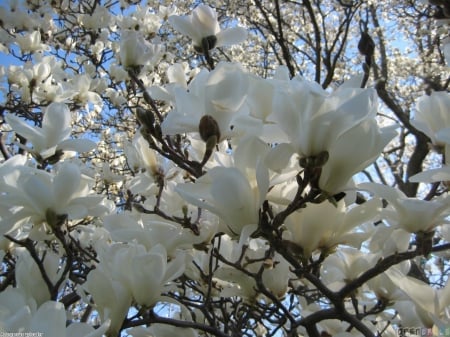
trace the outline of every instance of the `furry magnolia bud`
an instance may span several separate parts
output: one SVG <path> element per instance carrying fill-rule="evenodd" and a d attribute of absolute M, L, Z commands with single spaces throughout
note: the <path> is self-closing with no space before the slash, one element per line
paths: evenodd
<path fill-rule="evenodd" d="M 199 132 L 202 140 L 206 142 L 213 136 L 216 136 L 217 142 L 220 138 L 220 130 L 218 124 L 214 118 L 212 116 L 208 115 L 204 115 L 200 120 L 199 125 Z"/>
<path fill-rule="evenodd" d="M 208 36 L 202 39 L 201 44 L 201 46 L 194 45 L 194 50 L 198 53 L 202 54 L 207 52 L 207 51 L 211 50 L 216 46 L 217 42 L 217 37 L 214 35 L 210 35 L 212 36 Z"/>
<path fill-rule="evenodd" d="M 373 40 L 369 34 L 365 32 L 361 32 L 361 37 L 358 44 L 358 49 L 361 54 L 365 56 L 372 57 L 374 53 L 375 45 L 375 44 Z"/>
<path fill-rule="evenodd" d="M 142 125 L 146 127 L 150 130 L 152 131 L 155 120 L 152 112 L 150 111 L 148 111 L 140 107 L 137 107 L 136 110 L 136 116 L 138 120 L 141 124 Z"/>

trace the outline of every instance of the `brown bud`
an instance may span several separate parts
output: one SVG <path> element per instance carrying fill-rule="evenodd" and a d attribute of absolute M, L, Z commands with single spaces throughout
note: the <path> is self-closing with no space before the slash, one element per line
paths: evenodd
<path fill-rule="evenodd" d="M 221 140 L 220 139 L 220 130 L 218 125 L 216 121 L 212 116 L 208 115 L 204 115 L 200 120 L 199 125 L 199 131 L 201 138 L 204 142 L 207 142 L 212 136 L 216 136 L 217 141 Z"/>
<path fill-rule="evenodd" d="M 153 129 L 153 127 L 155 120 L 152 112 L 144 109 L 140 107 L 137 107 L 136 110 L 136 116 L 141 125 L 146 126 L 149 130 Z"/>
<path fill-rule="evenodd" d="M 212 49 L 216 46 L 217 41 L 217 37 L 214 35 L 210 35 L 212 36 L 208 36 L 202 39 L 201 44 L 201 46 L 194 46 L 194 50 L 198 53 L 202 54 Z"/>
<path fill-rule="evenodd" d="M 365 32 L 361 32 L 361 37 L 358 44 L 358 49 L 361 54 L 365 56 L 372 57 L 374 53 L 375 45 L 375 44 L 373 40 L 369 34 Z"/>

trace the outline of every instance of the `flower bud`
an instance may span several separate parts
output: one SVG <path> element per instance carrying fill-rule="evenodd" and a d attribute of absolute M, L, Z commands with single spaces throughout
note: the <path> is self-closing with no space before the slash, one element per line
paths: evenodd
<path fill-rule="evenodd" d="M 151 112 L 140 107 L 137 107 L 136 110 L 136 116 L 138 120 L 141 124 L 142 125 L 146 127 L 150 130 L 152 131 L 155 120 L 152 112 Z"/>
<path fill-rule="evenodd" d="M 375 44 L 373 40 L 369 34 L 365 32 L 361 32 L 361 37 L 358 43 L 358 49 L 359 51 L 362 55 L 371 57 L 374 54 Z"/>
<path fill-rule="evenodd" d="M 204 115 L 200 120 L 199 125 L 199 131 L 201 138 L 204 142 L 207 142 L 212 136 L 216 136 L 218 142 L 219 140 L 221 135 L 220 134 L 220 130 L 217 122 L 212 116 L 208 115 Z"/>
<path fill-rule="evenodd" d="M 198 53 L 204 53 L 207 51 L 211 50 L 215 47 L 217 42 L 217 38 L 215 35 L 211 35 L 206 37 L 201 40 L 201 46 L 194 45 L 194 50 Z"/>

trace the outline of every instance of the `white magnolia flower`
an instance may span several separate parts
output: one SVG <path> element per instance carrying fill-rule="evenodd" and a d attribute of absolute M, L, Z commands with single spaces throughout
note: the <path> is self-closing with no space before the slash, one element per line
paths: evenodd
<path fill-rule="evenodd" d="M 219 216 L 223 230 L 231 236 L 239 236 L 246 225 L 257 225 L 259 217 L 259 210 L 266 196 L 270 183 L 268 170 L 264 161 L 265 155 L 269 150 L 266 144 L 254 137 L 244 139 L 234 153 L 234 167 L 224 167 L 216 166 L 211 169 L 194 183 L 179 184 L 175 189 L 188 203 L 205 209 Z"/>
<path fill-rule="evenodd" d="M 352 248 L 342 248 L 332 255 L 326 258 L 321 269 L 321 276 L 325 284 L 331 289 L 335 291 L 339 290 L 348 283 L 360 276 L 363 273 L 375 265 L 378 257 L 373 254 L 367 254 L 362 252 L 358 249 Z"/>
<path fill-rule="evenodd" d="M 93 141 L 85 139 L 70 139 L 71 130 L 71 122 L 72 120 L 71 113 L 66 104 L 53 102 L 47 107 L 44 113 L 42 121 L 42 127 L 32 126 L 21 118 L 11 114 L 5 116 L 6 121 L 16 133 L 27 139 L 31 143 L 33 147 L 30 151 L 44 159 L 48 158 L 54 155 L 59 151 L 67 151 L 86 152 L 92 150 L 96 145 Z"/>
<path fill-rule="evenodd" d="M 329 151 L 334 142 L 343 134 L 351 129 L 359 127 L 362 122 L 375 117 L 377 109 L 376 93 L 374 89 L 350 88 L 346 87 L 329 94 L 316 83 L 300 79 L 291 81 L 289 87 L 285 86 L 274 92 L 272 120 L 278 123 L 281 129 L 285 132 L 294 151 L 302 157 L 309 157 L 316 156 L 325 151 Z"/>
<path fill-rule="evenodd" d="M 132 242 L 127 243 L 116 243 L 99 249 L 99 263 L 96 269 L 89 274 L 86 284 L 86 290 L 91 293 L 103 319 L 111 318 L 113 330 L 120 327 L 120 323 L 126 315 L 132 300 L 141 305 L 150 307 L 162 299 L 162 295 L 169 283 L 183 274 L 185 267 L 188 262 L 186 254 L 182 251 L 177 251 L 174 257 L 169 261 L 166 249 L 161 244 L 157 244 L 148 250 L 142 245 Z M 104 285 L 104 279 L 110 280 Z M 106 295 L 111 292 L 111 296 Z"/>
<path fill-rule="evenodd" d="M 40 30 L 36 30 L 31 33 L 27 33 L 23 35 L 20 35 L 16 37 L 16 42 L 19 46 L 22 52 L 22 54 L 31 53 L 46 50 L 49 48 L 46 44 L 41 43 L 41 35 L 39 31 Z"/>
<path fill-rule="evenodd" d="M 302 79 L 295 79 L 284 85 L 280 89 L 275 91 L 273 101 L 273 113 L 267 118 L 276 122 L 281 130 L 286 134 L 287 146 L 278 147 L 280 151 L 295 153 L 302 158 L 318 157 L 326 153 L 328 158 L 323 165 L 318 187 L 332 195 L 342 191 L 346 186 L 353 175 L 368 166 L 380 153 L 387 144 L 396 134 L 391 127 L 380 130 L 375 120 L 377 108 L 377 97 L 374 89 L 353 88 L 350 84 L 345 84 L 330 94 L 324 90 L 316 82 L 308 82 Z"/>
<path fill-rule="evenodd" d="M 400 289 L 401 289 L 414 304 L 415 312 L 425 327 L 430 328 L 442 322 L 444 322 L 447 326 L 450 321 L 450 315 L 448 311 L 448 307 L 450 302 L 450 282 L 448 282 L 444 288 L 438 289 L 433 288 L 429 285 L 413 277 L 406 276 L 406 273 L 398 268 L 391 268 L 385 272 L 388 278 Z"/>
<path fill-rule="evenodd" d="M 90 182 L 82 175 L 77 165 L 64 162 L 55 174 L 40 170 L 28 170 L 20 175 L 21 179 L 17 180 L 10 179 L 3 187 L 5 193 L 0 195 L 0 204 L 10 207 L 10 214 L 1 219 L 0 226 L 4 233 L 9 233 L 21 228 L 27 232 L 32 230 L 26 226 L 33 225 L 33 232 L 38 232 L 44 229 L 39 225 L 46 223 L 43 227 L 54 226 L 58 216 L 63 216 L 69 219 L 81 219 L 89 215 L 98 216 L 108 213 L 110 209 L 103 196 L 90 193 Z"/>
<path fill-rule="evenodd" d="M 126 69 L 135 67 L 142 66 L 149 64 L 155 64 L 162 55 L 162 51 L 161 46 L 153 44 L 148 43 L 140 33 L 135 31 L 127 31 L 122 34 L 120 45 L 119 58 L 122 66 Z"/>
<path fill-rule="evenodd" d="M 406 195 L 398 189 L 390 187 L 385 185 L 369 183 L 358 184 L 358 188 L 372 192 L 377 196 L 387 200 L 391 207 L 384 210 L 383 213 L 386 218 L 398 227 L 410 233 L 429 232 L 433 230 L 437 226 L 448 222 L 447 217 L 450 213 L 450 196 L 445 196 L 441 198 L 437 198 L 430 201 L 406 197 Z"/>
<path fill-rule="evenodd" d="M 443 146 L 447 143 L 450 143 L 450 115 L 448 112 L 448 108 L 450 105 L 450 93 L 443 91 L 433 92 L 431 94 L 423 96 L 418 99 L 416 108 L 417 110 L 411 124 L 424 133 L 429 137 L 434 145 L 439 146 Z"/>
<path fill-rule="evenodd" d="M 257 273 L 263 268 L 262 275 L 262 282 L 265 288 L 276 297 L 282 299 L 288 289 L 288 285 L 289 281 L 293 276 L 290 265 L 280 254 L 276 253 L 270 258 L 266 258 L 266 252 L 269 246 L 266 240 L 260 239 L 242 239 L 238 242 L 227 235 L 223 235 L 220 239 L 220 243 L 217 248 L 221 256 L 228 261 L 232 263 L 240 263 L 248 272 Z M 252 301 L 262 296 L 258 290 L 257 286 L 254 279 L 245 273 L 225 263 L 219 263 L 217 269 L 214 273 L 213 277 L 216 288 L 218 289 L 217 296 L 226 297 L 240 296 L 247 300 Z M 204 259 L 197 261 L 204 272 L 207 273 L 209 266 L 209 259 L 207 253 Z"/>
<path fill-rule="evenodd" d="M 309 258 L 314 251 L 318 249 L 326 253 L 333 249 L 340 244 L 345 244 L 359 248 L 361 244 L 367 237 L 370 233 L 361 231 L 357 233 L 356 229 L 360 226 L 376 217 L 381 208 L 381 203 L 377 200 L 372 200 L 349 210 L 346 209 L 343 199 L 335 206 L 330 202 L 325 202 L 318 204 L 310 204 L 305 208 L 293 213 L 286 218 L 285 224 L 290 233 L 283 234 L 291 241 L 302 248 L 303 254 L 305 258 Z"/>
<path fill-rule="evenodd" d="M 67 326 L 67 318 L 66 311 L 63 304 L 55 301 L 47 301 L 38 306 L 17 288 L 9 287 L 0 293 L 0 332 L 7 334 L 19 334 L 40 333 L 45 336 L 52 337 L 70 337 L 75 336 L 84 337 L 101 337 L 107 331 L 109 324 L 108 320 L 96 330 L 88 324 L 82 323 L 73 323 Z"/>
<path fill-rule="evenodd" d="M 331 195 L 335 194 L 344 190 L 349 181 L 352 182 L 351 178 L 357 173 L 364 169 L 375 161 L 385 147 L 397 134 L 394 127 L 387 127 L 380 130 L 375 119 L 369 119 L 362 122 L 357 126 L 341 134 L 331 146 L 328 151 L 329 157 L 322 169 L 319 181 L 319 187 L 324 191 Z"/>
<path fill-rule="evenodd" d="M 224 228 L 230 235 L 239 235 L 245 225 L 256 225 L 258 222 L 258 211 L 262 201 L 259 197 L 259 190 L 258 186 L 252 187 L 247 178 L 239 169 L 232 167 L 215 167 L 210 170 L 193 184 L 183 184 L 178 186 L 176 190 L 186 201 L 194 205 L 205 209 L 219 216 L 224 221 Z"/>
<path fill-rule="evenodd" d="M 214 228 L 207 227 L 207 224 L 199 224 L 200 228 L 200 235 L 196 235 L 189 229 L 183 228 L 178 224 L 167 221 L 157 217 L 145 218 L 141 221 L 137 221 L 127 213 L 121 214 L 112 214 L 103 218 L 105 228 L 109 231 L 113 240 L 117 242 L 136 242 L 144 246 L 149 250 L 158 244 L 162 244 L 165 248 L 169 257 L 175 257 L 177 249 L 190 249 L 193 245 L 207 242 L 209 238 L 215 234 Z"/>
<path fill-rule="evenodd" d="M 89 273 L 86 281 L 83 285 L 83 288 L 89 292 L 93 298 L 96 307 L 103 322 L 111 322 L 108 331 L 110 335 L 117 335 L 128 312 L 132 301 L 132 296 L 130 290 L 121 282 L 116 279 L 113 279 L 113 275 L 108 271 L 101 267 L 98 267 Z"/>
<path fill-rule="evenodd" d="M 192 82 L 187 90 L 181 87 L 175 88 L 175 108 L 169 112 L 161 126 L 163 133 L 168 134 L 199 132 L 199 126 L 200 122 L 204 116 L 209 116 L 213 118 L 218 125 L 219 141 L 231 136 L 233 126 L 232 121 L 242 107 L 247 94 L 248 84 L 248 78 L 241 66 L 235 63 L 219 63 L 214 70 L 208 73 L 205 69 L 199 73 Z M 207 133 L 211 130 L 203 130 Z"/>
<path fill-rule="evenodd" d="M 33 298 L 36 302 L 38 306 L 46 301 L 50 300 L 50 293 L 45 281 L 42 277 L 38 266 L 27 250 L 20 250 L 18 256 L 15 272 L 17 287 L 29 298 Z M 60 257 L 55 253 L 50 251 L 45 254 L 42 265 L 50 281 L 55 284 L 61 276 L 64 266 L 60 264 Z M 35 275 L 34 277 L 30 277 L 30 275 Z"/>
<path fill-rule="evenodd" d="M 204 52 L 204 49 L 209 50 L 218 47 L 240 43 L 247 38 L 247 31 L 241 27 L 234 27 L 221 30 L 217 18 L 217 14 L 215 10 L 206 5 L 200 4 L 202 5 L 197 6 L 190 15 L 182 16 L 173 15 L 169 17 L 169 23 L 178 31 L 190 37 L 193 41 L 195 50 L 199 52 Z"/>
<path fill-rule="evenodd" d="M 129 285 L 134 298 L 139 305 L 152 306 L 161 298 L 161 294 L 164 290 L 164 286 L 169 282 L 177 278 L 183 274 L 186 262 L 185 253 L 179 252 L 174 259 L 169 262 L 165 248 L 160 243 L 150 249 L 147 253 L 134 256 L 128 263 L 130 263 Z"/>

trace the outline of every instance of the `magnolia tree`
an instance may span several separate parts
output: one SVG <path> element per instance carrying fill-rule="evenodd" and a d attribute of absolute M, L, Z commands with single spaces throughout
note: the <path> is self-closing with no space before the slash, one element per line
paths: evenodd
<path fill-rule="evenodd" d="M 98 0 L 12 0 L 1 2 L 0 205 L 0 333 L 29 333 L 44 337 L 79 336 L 341 336 L 450 335 L 450 218 L 449 182 L 450 178 L 450 80 L 449 1 L 398 1 L 382 2 L 350 0 L 254 1 L 233 0 L 211 2 Z"/>

